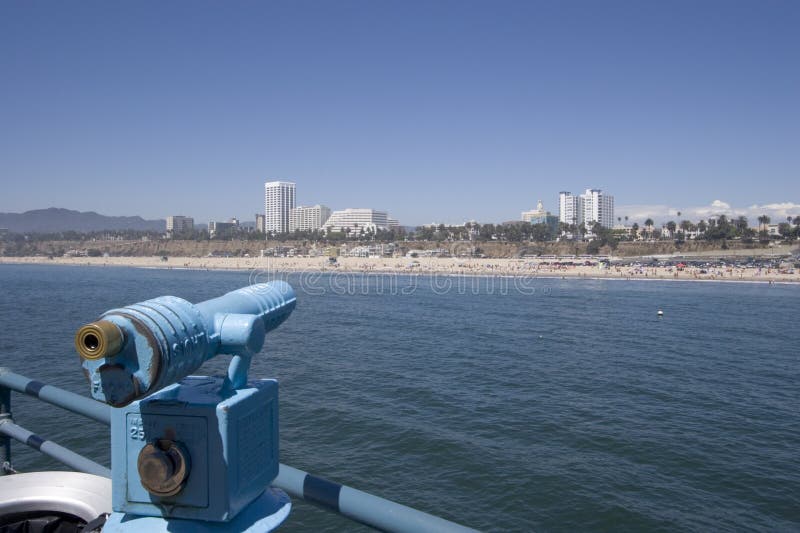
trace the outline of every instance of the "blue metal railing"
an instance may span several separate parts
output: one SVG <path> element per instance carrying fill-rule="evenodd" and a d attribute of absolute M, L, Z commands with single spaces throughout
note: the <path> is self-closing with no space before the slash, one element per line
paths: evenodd
<path fill-rule="evenodd" d="M 279 473 L 271 485 L 284 491 L 293 497 L 299 498 L 369 526 L 387 531 L 404 532 L 466 532 L 475 530 L 435 516 L 359 490 L 324 479 L 281 463 Z M 53 386 L 16 374 L 5 368 L 0 367 L 0 463 L 0 476 L 14 472 L 11 463 L 11 439 L 16 440 L 76 470 L 105 477 L 112 477 L 109 469 L 51 441 L 43 438 L 16 424 L 12 417 L 10 395 L 11 391 L 22 393 L 110 426 L 111 407 L 107 405 Z"/>

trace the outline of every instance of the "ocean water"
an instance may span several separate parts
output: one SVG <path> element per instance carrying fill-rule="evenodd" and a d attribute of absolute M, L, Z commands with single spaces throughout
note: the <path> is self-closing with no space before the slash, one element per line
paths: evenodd
<path fill-rule="evenodd" d="M 784 285 L 642 281 L 424 277 L 288 275 L 298 292 L 298 306 L 288 321 L 268 336 L 264 352 L 253 362 L 251 377 L 277 377 L 281 386 L 281 462 L 483 530 L 494 531 L 800 531 L 800 287 Z M 108 309 L 168 293 L 197 302 L 264 278 L 266 274 L 116 268 L 0 265 L 0 361 L 18 373 L 89 395 L 72 342 L 76 328 Z M 14 416 L 22 426 L 109 465 L 107 428 L 14 394 Z M 298 501 L 284 531 L 367 531 L 364 527 Z M 62 469 L 58 464 L 15 443 L 12 457 L 18 470 Z M 228 362 L 219 356 L 198 373 L 222 373 Z"/>

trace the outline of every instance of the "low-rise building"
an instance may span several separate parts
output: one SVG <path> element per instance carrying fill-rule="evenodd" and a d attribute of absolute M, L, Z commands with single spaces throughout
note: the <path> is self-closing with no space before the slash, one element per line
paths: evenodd
<path fill-rule="evenodd" d="M 297 255 L 297 249 L 287 246 L 277 246 L 265 249 L 262 249 L 260 253 L 261 257 L 292 257 Z"/>
<path fill-rule="evenodd" d="M 391 243 L 387 244 L 374 244 L 362 246 L 358 246 L 342 251 L 341 255 L 347 257 L 391 257 L 395 251 L 395 245 Z"/>
<path fill-rule="evenodd" d="M 239 221 L 235 217 L 226 222 L 217 222 L 215 221 L 209 222 L 209 234 L 210 238 L 220 238 L 229 237 L 239 229 Z"/>
<path fill-rule="evenodd" d="M 450 257 L 450 250 L 443 248 L 438 248 L 436 249 L 425 250 L 419 249 L 414 249 L 407 251 L 406 256 L 410 258 L 425 257 Z"/>
<path fill-rule="evenodd" d="M 540 199 L 537 203 L 537 208 L 533 210 L 525 211 L 521 212 L 521 220 L 525 222 L 532 222 L 533 220 L 537 220 L 551 214 L 545 210 L 543 206 L 543 203 Z"/>
<path fill-rule="evenodd" d="M 540 199 L 537 203 L 537 208 L 529 211 L 525 211 L 521 213 L 521 220 L 533 224 L 543 224 L 547 225 L 552 236 L 557 235 L 559 224 L 559 217 L 552 214 L 544 209 L 542 201 Z"/>
<path fill-rule="evenodd" d="M 340 232 L 352 234 L 358 234 L 362 231 L 376 230 L 381 229 L 385 230 L 389 228 L 389 218 L 387 212 L 366 208 L 346 208 L 348 209 L 334 211 L 322 227 L 326 231 Z"/>

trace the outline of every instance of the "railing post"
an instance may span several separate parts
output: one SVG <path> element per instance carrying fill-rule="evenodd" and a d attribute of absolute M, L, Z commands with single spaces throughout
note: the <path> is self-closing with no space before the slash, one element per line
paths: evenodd
<path fill-rule="evenodd" d="M 0 434 L 0 476 L 3 476 L 11 472 L 11 440 L 7 435 Z M 7 420 L 12 420 L 11 405 L 11 390 L 6 387 L 0 387 L 0 425 Z"/>

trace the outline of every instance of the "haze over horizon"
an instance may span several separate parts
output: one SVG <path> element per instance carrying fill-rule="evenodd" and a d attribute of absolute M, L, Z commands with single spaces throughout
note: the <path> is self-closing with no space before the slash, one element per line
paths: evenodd
<path fill-rule="evenodd" d="M 601 188 L 616 198 L 617 216 L 690 219 L 721 212 L 753 218 L 764 212 L 776 219 L 800 213 L 800 102 L 800 3 L 774 0 L 763 2 L 455 2 L 294 2 L 225 4 L 192 2 L 134 4 L 1 2 L 0 8 L 0 185 L 0 212 L 20 212 L 53 206 L 112 215 L 138 215 L 151 219 L 182 213 L 202 222 L 237 217 L 246 221 L 263 209 L 263 182 L 285 178 L 297 182 L 298 205 L 324 203 L 332 208 L 371 207 L 388 211 L 404 225 L 513 220 L 540 201 L 557 213 L 557 191 Z"/>
<path fill-rule="evenodd" d="M 696 222 L 714 216 L 725 215 L 732 219 L 741 216 L 747 217 L 751 225 L 755 224 L 758 217 L 765 214 L 771 217 L 771 223 L 784 222 L 787 217 L 795 218 L 800 211 L 800 205 L 789 202 L 735 207 L 717 199 L 708 206 L 691 206 L 680 210 L 664 205 L 630 205 L 617 207 L 616 217 L 622 219 L 627 226 L 636 222 L 640 225 L 650 217 L 658 224 L 674 221 L 687 220 Z M 0 212 L 0 214 L 22 214 L 32 211 L 46 211 L 52 209 L 72 211 L 84 214 L 93 213 L 108 217 L 140 217 L 146 221 L 164 220 L 170 215 L 147 217 L 134 212 L 128 213 L 114 213 L 95 210 L 82 211 L 56 206 L 50 206 L 18 212 Z M 433 223 L 442 223 L 459 226 L 465 222 L 476 221 L 483 224 L 508 222 L 517 219 L 513 218 L 499 220 L 484 220 L 466 219 L 462 221 L 440 221 L 415 224 L 407 224 L 400 220 L 402 226 L 417 226 Z M 224 221 L 232 217 L 223 217 L 216 219 L 207 219 L 195 218 L 195 225 L 207 225 L 211 220 Z M 244 224 L 255 224 L 247 217 L 236 217 Z M 557 208 L 551 212 L 557 215 Z"/>

